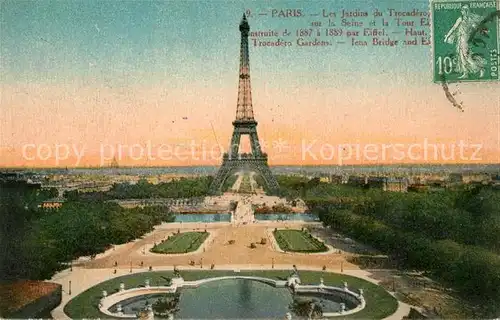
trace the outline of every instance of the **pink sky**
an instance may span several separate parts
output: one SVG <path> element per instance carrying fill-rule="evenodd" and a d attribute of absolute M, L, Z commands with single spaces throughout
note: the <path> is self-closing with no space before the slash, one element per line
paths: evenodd
<path fill-rule="evenodd" d="M 120 88 L 35 85 L 3 85 L 1 89 L 0 128 L 0 166 L 95 166 L 101 164 L 101 149 L 110 154 L 110 146 L 138 144 L 145 147 L 149 143 L 154 149 L 163 144 L 174 148 L 180 144 L 204 144 L 207 149 L 216 147 L 216 138 L 225 150 L 229 145 L 235 113 L 237 93 L 235 86 L 199 85 L 188 88 L 166 89 L 161 84 L 151 87 Z M 405 144 L 429 142 L 450 146 L 463 141 L 469 144 L 480 144 L 479 160 L 446 159 L 396 160 L 390 156 L 370 160 L 365 157 L 346 159 L 344 163 L 452 162 L 500 163 L 500 102 L 498 84 L 460 84 L 459 100 L 463 100 L 466 111 L 461 113 L 447 101 L 441 87 L 434 84 L 423 86 L 384 86 L 383 90 L 375 78 L 370 82 L 367 78 L 356 87 L 332 88 L 309 88 L 305 86 L 261 86 L 258 78 L 253 81 L 253 101 L 259 136 L 270 158 L 270 164 L 338 164 L 338 159 L 304 157 L 303 145 L 316 140 L 314 152 L 319 152 L 320 145 L 357 144 Z M 189 155 L 165 160 L 147 160 L 147 156 L 132 155 L 136 160 L 131 159 L 124 154 L 119 160 L 120 165 L 220 165 L 219 159 L 200 159 L 179 146 L 180 153 Z M 54 154 L 56 143 L 84 151 L 79 163 L 73 152 L 65 159 L 56 160 L 53 155 L 43 162 L 36 154 L 36 149 L 43 144 L 49 146 Z M 29 146 L 23 154 L 23 146 Z M 199 149 L 195 154 L 202 155 Z"/>

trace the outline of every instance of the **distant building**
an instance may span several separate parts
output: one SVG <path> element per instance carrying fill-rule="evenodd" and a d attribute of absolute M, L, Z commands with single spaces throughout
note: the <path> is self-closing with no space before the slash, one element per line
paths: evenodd
<path fill-rule="evenodd" d="M 347 182 L 348 185 L 356 187 L 364 187 L 368 182 L 368 178 L 367 177 L 353 176 L 349 176 Z"/>
<path fill-rule="evenodd" d="M 422 184 L 422 178 L 420 177 L 412 177 L 412 181 L 411 184 L 415 184 L 418 185 Z"/>
<path fill-rule="evenodd" d="M 387 179 L 386 177 L 369 177 L 366 179 L 366 183 L 369 188 L 384 189 L 385 189 L 385 187 Z"/>
<path fill-rule="evenodd" d="M 448 182 L 451 183 L 462 183 L 464 182 L 464 178 L 462 173 L 450 173 L 449 177 L 448 178 Z"/>
<path fill-rule="evenodd" d="M 384 191 L 401 192 L 406 192 L 408 191 L 409 183 L 408 179 L 404 178 L 387 178 L 385 182 L 384 189 Z"/>
<path fill-rule="evenodd" d="M 331 175 L 330 180 L 331 183 L 334 184 L 342 184 L 344 180 L 342 175 Z"/>
<path fill-rule="evenodd" d="M 470 173 L 468 174 L 464 174 L 463 177 L 463 182 L 466 183 L 476 183 L 487 184 L 491 182 L 493 177 L 491 175 L 484 173 Z"/>
<path fill-rule="evenodd" d="M 425 183 L 428 186 L 436 188 L 444 188 L 446 186 L 446 182 L 442 180 L 432 179 L 427 180 Z"/>
<path fill-rule="evenodd" d="M 380 189 L 385 191 L 404 192 L 408 192 L 409 180 L 405 178 L 391 178 L 382 176 L 368 177 L 353 176 L 349 176 L 347 180 L 347 184 L 351 186 L 358 187 L 374 189 Z M 341 184 L 344 179 L 340 176 L 337 181 L 341 180 Z"/>
<path fill-rule="evenodd" d="M 411 192 L 423 192 L 428 191 L 429 188 L 430 187 L 420 183 L 413 183 L 415 184 L 410 184 L 408 187 L 408 191 Z"/>
<path fill-rule="evenodd" d="M 0 175 L 0 181 L 3 182 L 22 180 L 22 176 L 20 173 L 14 172 L 1 172 Z"/>
<path fill-rule="evenodd" d="M 326 176 L 327 177 L 320 177 L 319 181 L 322 182 L 326 183 L 330 183 L 331 182 L 330 177 Z"/>
<path fill-rule="evenodd" d="M 146 178 L 147 182 L 151 184 L 159 184 L 160 180 L 161 179 L 157 176 L 151 176 Z"/>
<path fill-rule="evenodd" d="M 30 180 L 25 178 L 21 173 L 11 172 L 0 172 L 0 186 L 7 189 L 12 188 L 19 190 L 35 190 L 41 188 L 41 183 L 36 183 Z"/>
<path fill-rule="evenodd" d="M 495 174 L 497 175 L 491 175 L 491 179 L 490 184 L 496 189 L 500 189 L 500 174 Z"/>

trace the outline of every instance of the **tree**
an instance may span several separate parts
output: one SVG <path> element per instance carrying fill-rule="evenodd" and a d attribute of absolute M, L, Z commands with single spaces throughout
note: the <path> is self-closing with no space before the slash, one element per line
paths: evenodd
<path fill-rule="evenodd" d="M 52 187 L 52 188 L 41 189 L 38 194 L 40 201 L 44 201 L 49 199 L 58 197 L 59 193 L 57 189 L 57 188 Z"/>
<path fill-rule="evenodd" d="M 63 197 L 67 199 L 69 201 L 77 201 L 79 198 L 79 194 L 78 190 L 68 190 L 63 192 Z"/>
<path fill-rule="evenodd" d="M 5 183 L 0 182 L 0 280 L 5 279 L 15 279 L 21 277 L 26 278 L 29 274 L 30 266 L 27 255 L 23 250 L 23 241 L 29 233 L 30 226 L 37 216 L 37 213 L 35 209 L 37 190 L 24 183 Z"/>

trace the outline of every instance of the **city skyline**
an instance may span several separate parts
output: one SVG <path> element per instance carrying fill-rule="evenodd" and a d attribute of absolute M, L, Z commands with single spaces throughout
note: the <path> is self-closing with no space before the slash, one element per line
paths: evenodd
<path fill-rule="evenodd" d="M 233 2 L 220 9 L 214 3 L 134 2 L 26 2 L 4 1 L 1 7 L 2 46 L 1 55 L 0 167 L 37 167 L 56 166 L 54 161 L 28 160 L 21 153 L 26 145 L 75 145 L 88 151 L 79 166 L 97 166 L 101 164 L 100 146 L 105 145 L 177 145 L 191 141 L 227 148 L 236 112 L 239 41 L 238 24 L 245 9 L 255 11 L 269 5 L 257 1 L 247 8 L 242 2 Z M 375 145 L 420 143 L 425 140 L 450 146 L 462 142 L 482 145 L 481 159 L 472 161 L 442 159 L 416 162 L 500 163 L 500 99 L 497 94 L 499 83 L 469 83 L 450 86 L 464 102 L 465 112 L 460 112 L 447 100 L 441 86 L 432 83 L 431 47 L 425 46 L 397 49 L 381 47 L 273 48 L 250 47 L 250 69 L 254 112 L 261 140 L 266 142 L 271 165 L 338 165 L 338 159 L 304 160 L 299 151 L 304 140 L 337 146 L 342 144 Z M 121 159 L 120 166 L 219 165 L 219 159 L 199 160 L 154 161 Z M 282 27 L 284 21 L 249 16 L 251 32 Z M 360 161 L 353 159 L 345 164 L 399 163 L 393 159 Z M 338 2 L 331 9 L 341 6 L 353 10 L 364 7 L 360 2 Z M 288 152 L 277 152 L 271 147 L 278 141 L 285 141 L 290 147 Z M 411 7 L 428 10 L 428 1 L 416 1 Z M 315 10 L 327 6 L 329 2 L 316 2 L 307 10 Z M 76 160 L 72 157 L 58 166 L 73 166 Z M 390 5 L 376 4 L 383 10 Z M 279 2 L 283 7 L 294 2 Z M 406 159 L 403 163 L 416 163 Z"/>

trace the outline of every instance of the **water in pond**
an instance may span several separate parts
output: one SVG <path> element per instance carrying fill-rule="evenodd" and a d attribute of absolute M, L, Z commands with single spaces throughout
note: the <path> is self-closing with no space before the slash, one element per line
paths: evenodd
<path fill-rule="evenodd" d="M 186 288 L 180 289 L 180 298 L 179 305 L 180 311 L 176 313 L 175 319 L 226 319 L 230 318 L 237 319 L 281 319 L 287 312 L 291 312 L 290 305 L 293 301 L 293 296 L 288 288 L 277 288 L 259 281 L 244 279 L 226 279 L 206 283 L 196 288 Z M 305 297 L 320 301 L 324 312 L 336 312 L 340 310 L 340 302 L 345 302 L 347 310 L 354 308 L 354 304 L 342 300 L 342 296 L 324 296 L 320 294 L 302 294 L 298 297 Z M 125 314 L 134 314 L 145 306 L 147 301 L 151 305 L 164 294 L 149 294 L 121 301 L 122 309 Z M 112 312 L 116 311 L 116 304 L 110 308 Z"/>
<path fill-rule="evenodd" d="M 186 223 L 193 222 L 209 223 L 216 222 L 231 222 L 231 213 L 213 214 L 179 214 L 175 214 L 175 222 L 182 222 Z M 319 219 L 316 215 L 308 213 L 270 213 L 268 214 L 255 214 L 255 219 L 258 221 L 288 221 L 286 220 L 295 221 L 319 221 Z"/>
<path fill-rule="evenodd" d="M 319 219 L 316 215 L 309 213 L 268 213 L 264 214 L 255 214 L 255 219 L 258 220 L 281 220 L 285 221 L 289 220 L 300 221 L 319 221 Z"/>
<path fill-rule="evenodd" d="M 175 221 L 173 222 L 200 222 L 204 223 L 219 222 L 230 222 L 231 220 L 231 214 L 229 213 L 225 213 L 223 214 L 175 214 Z"/>

